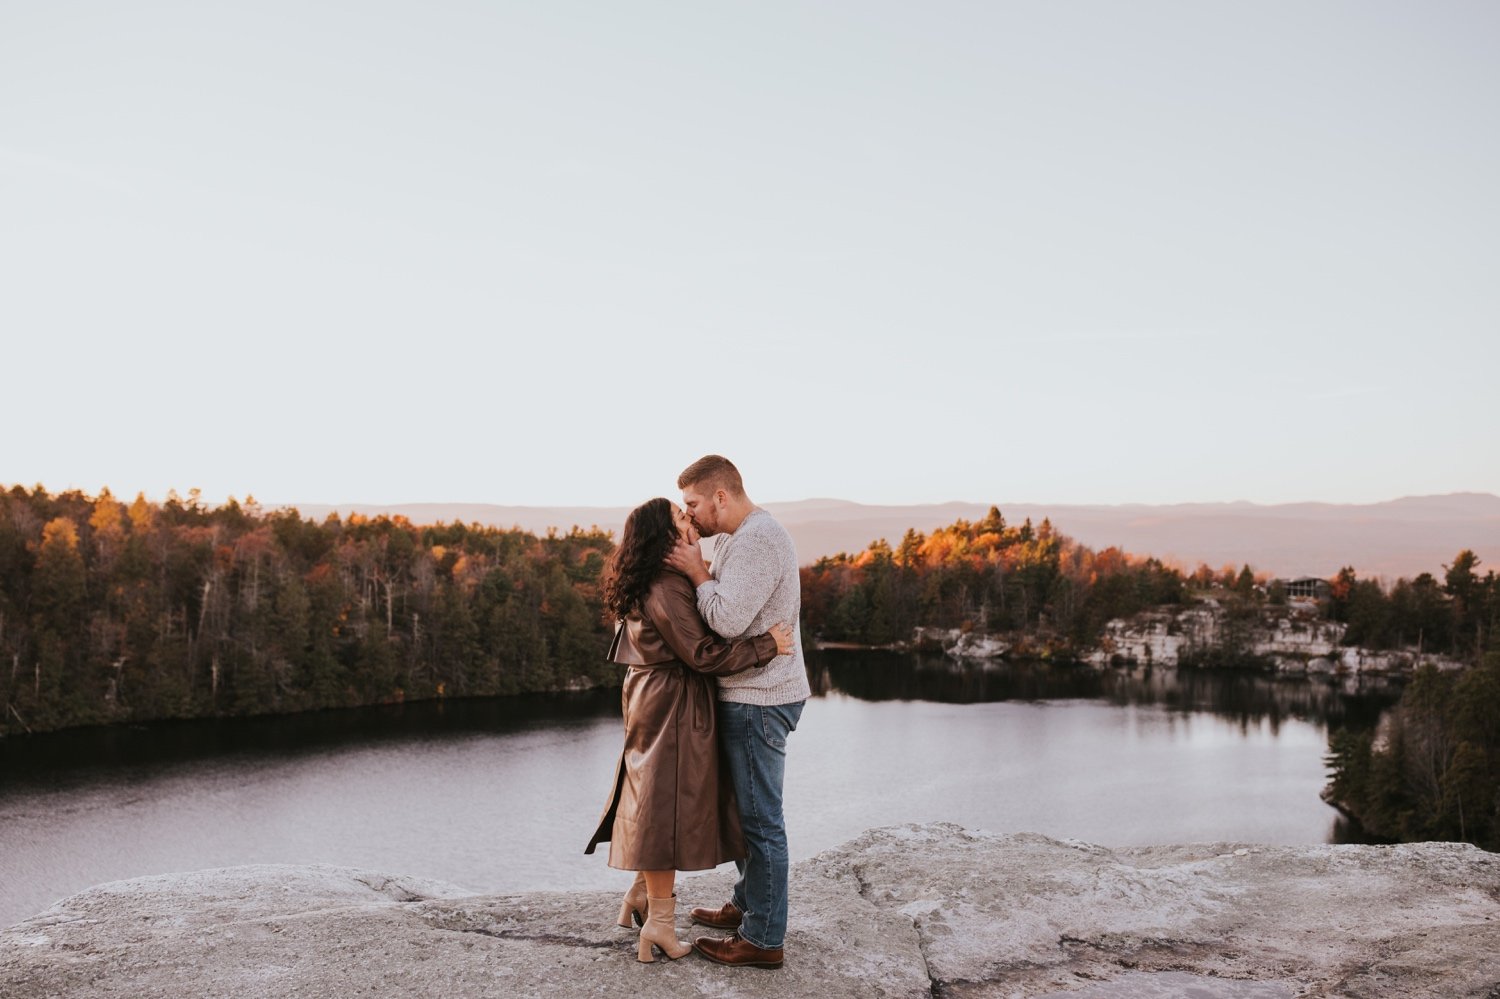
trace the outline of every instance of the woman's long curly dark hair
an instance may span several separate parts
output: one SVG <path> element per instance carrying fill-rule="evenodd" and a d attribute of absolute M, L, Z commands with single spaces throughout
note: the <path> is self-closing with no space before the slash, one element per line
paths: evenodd
<path fill-rule="evenodd" d="M 641 504 L 627 516 L 618 546 L 605 562 L 601 582 L 602 600 L 607 620 L 621 619 L 640 606 L 650 586 L 664 569 L 666 558 L 678 537 L 670 501 L 665 498 L 658 497 Z"/>

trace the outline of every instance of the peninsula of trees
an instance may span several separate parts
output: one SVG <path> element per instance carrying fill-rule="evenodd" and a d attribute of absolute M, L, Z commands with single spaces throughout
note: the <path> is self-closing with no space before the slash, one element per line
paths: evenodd
<path fill-rule="evenodd" d="M 880 646 L 909 639 L 916 627 L 956 628 L 1008 633 L 1018 649 L 1066 659 L 1095 644 L 1107 621 L 1163 606 L 1182 605 L 1211 592 L 1235 614 L 1287 604 L 1284 589 L 1245 566 L 1214 569 L 1202 564 L 1188 574 L 1155 558 L 1135 556 L 1113 547 L 1097 551 L 1059 534 L 1048 521 L 1010 525 L 994 506 L 981 521 L 961 520 L 925 535 L 909 530 L 896 547 L 878 540 L 862 552 L 821 559 L 802 572 L 804 625 L 823 640 Z M 1500 636 L 1500 579 L 1492 569 L 1481 577 L 1473 551 L 1460 551 L 1439 579 L 1429 572 L 1385 586 L 1346 567 L 1329 581 L 1330 598 L 1321 604 L 1321 613 L 1348 625 L 1345 642 L 1376 650 L 1416 647 L 1475 664 Z"/>
<path fill-rule="evenodd" d="M 1337 729 L 1331 732 L 1327 763 L 1332 779 L 1325 793 L 1326 799 L 1359 819 L 1368 832 L 1399 841 L 1462 840 L 1490 850 L 1500 850 L 1500 652 L 1488 652 L 1479 667 L 1456 673 L 1442 673 L 1429 667 L 1418 670 L 1397 704 L 1377 730 Z"/>

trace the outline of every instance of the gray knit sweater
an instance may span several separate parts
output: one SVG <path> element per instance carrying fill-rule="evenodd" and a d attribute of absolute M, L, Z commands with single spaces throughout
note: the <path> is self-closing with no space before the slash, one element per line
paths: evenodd
<path fill-rule="evenodd" d="M 767 706 L 805 701 L 811 693 L 806 674 L 800 634 L 800 577 L 794 544 L 788 532 L 769 513 L 757 507 L 742 521 L 735 533 L 718 536 L 711 572 L 713 578 L 697 588 L 697 606 L 711 629 L 727 640 L 767 633 L 774 624 L 786 622 L 796 631 L 793 653 L 775 658 L 767 666 L 718 678 L 719 700 Z"/>

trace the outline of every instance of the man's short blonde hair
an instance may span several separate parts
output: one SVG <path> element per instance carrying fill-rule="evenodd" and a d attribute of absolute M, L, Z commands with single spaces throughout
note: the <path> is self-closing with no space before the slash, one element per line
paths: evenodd
<path fill-rule="evenodd" d="M 677 478 L 678 489 L 697 487 L 710 492 L 723 489 L 732 497 L 745 497 L 745 492 L 741 476 L 735 465 L 726 458 L 718 455 L 708 455 L 699 459 L 687 467 Z"/>

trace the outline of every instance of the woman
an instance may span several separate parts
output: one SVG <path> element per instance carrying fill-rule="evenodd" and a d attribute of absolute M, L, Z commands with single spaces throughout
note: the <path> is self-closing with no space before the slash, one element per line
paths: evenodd
<path fill-rule="evenodd" d="M 764 665 L 793 649 L 792 628 L 780 623 L 769 634 L 728 642 L 711 633 L 698 613 L 693 584 L 663 563 L 679 535 L 696 542 L 698 536 L 686 512 L 662 497 L 635 508 L 626 519 L 619 545 L 606 563 L 601 584 L 606 613 L 619 623 L 607 658 L 628 667 L 622 689 L 625 742 L 611 798 L 585 853 L 592 853 L 599 842 L 610 841 L 609 866 L 638 873 L 621 906 L 619 924 L 642 926 L 637 959 L 653 962 L 653 945 L 675 960 L 692 949 L 675 938 L 675 872 L 705 870 L 746 855 L 730 779 L 721 769 L 715 724 L 716 693 L 713 675 L 730 675 Z"/>

